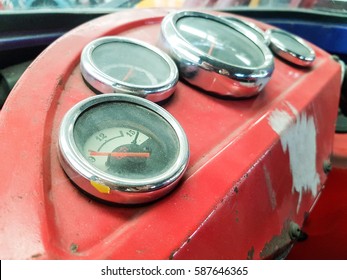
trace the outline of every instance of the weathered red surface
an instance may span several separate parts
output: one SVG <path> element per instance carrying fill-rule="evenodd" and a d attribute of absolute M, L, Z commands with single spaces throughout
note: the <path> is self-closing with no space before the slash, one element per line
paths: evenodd
<path fill-rule="evenodd" d="M 338 168 L 334 167 L 329 175 L 324 189 L 323 189 L 320 197 L 304 225 L 303 230 L 308 234 L 308 238 L 304 242 L 300 242 L 295 245 L 288 257 L 290 259 L 320 259 L 324 260 L 331 259 L 338 259 L 347 260 L 347 225 L 346 221 L 347 213 L 347 169 Z"/>
<path fill-rule="evenodd" d="M 333 151 L 332 160 L 332 164 L 337 168 L 343 169 L 347 169 L 347 134 L 345 133 L 336 133 L 334 137 Z"/>
<path fill-rule="evenodd" d="M 117 13 L 94 20 L 75 29 L 56 41 L 37 58 L 18 83 L 2 110 L 0 117 L 1 160 L 0 175 L 0 258 L 5 259 L 200 259 L 257 259 L 274 257 L 291 243 L 288 233 L 288 224 L 293 221 L 301 225 L 317 197 L 309 191 L 303 191 L 299 206 L 299 193 L 293 189 L 293 178 L 288 150 L 283 149 L 280 136 L 269 123 L 269 118 L 275 111 L 286 112 L 292 119 L 292 123 L 284 129 L 283 133 L 302 119 L 304 114 L 313 118 L 316 131 L 316 163 L 319 179 L 318 194 L 326 179 L 322 164 L 331 154 L 340 86 L 339 65 L 320 49 L 316 48 L 317 58 L 312 68 L 307 70 L 293 67 L 276 58 L 274 76 L 259 97 L 246 100 L 227 100 L 208 95 L 180 81 L 174 96 L 163 106 L 179 120 L 190 141 L 191 158 L 188 170 L 176 190 L 164 198 L 148 205 L 128 207 L 103 205 L 86 197 L 75 188 L 64 173 L 57 158 L 57 137 L 59 125 L 65 112 L 77 102 L 94 94 L 83 82 L 79 69 L 79 57 L 84 46 L 93 39 L 107 35 L 119 35 L 133 37 L 156 45 L 159 35 L 160 23 L 167 10 L 136 10 Z"/>
<path fill-rule="evenodd" d="M 347 222 L 346 224 L 347 211 L 347 134 L 340 134 L 336 133 L 334 137 L 334 141 L 332 159 L 332 170 L 329 174 L 324 188 L 319 199 L 304 224 L 303 229 L 308 235 L 308 239 L 304 242 L 298 243 L 287 258 L 294 259 L 340 259 L 347 260 Z"/>

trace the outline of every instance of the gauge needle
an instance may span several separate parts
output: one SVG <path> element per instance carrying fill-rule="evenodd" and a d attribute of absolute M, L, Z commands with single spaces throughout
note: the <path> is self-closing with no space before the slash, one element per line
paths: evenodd
<path fill-rule="evenodd" d="M 135 157 L 148 158 L 150 157 L 150 153 L 148 152 L 105 152 L 89 151 L 91 157 L 92 156 L 109 156 L 122 158 L 127 157 Z"/>
<path fill-rule="evenodd" d="M 123 83 L 124 82 L 129 79 L 133 72 L 133 68 L 130 68 L 127 73 L 123 79 Z"/>
<path fill-rule="evenodd" d="M 215 42 L 211 42 L 211 44 L 207 54 L 210 55 L 211 55 L 215 46 Z"/>

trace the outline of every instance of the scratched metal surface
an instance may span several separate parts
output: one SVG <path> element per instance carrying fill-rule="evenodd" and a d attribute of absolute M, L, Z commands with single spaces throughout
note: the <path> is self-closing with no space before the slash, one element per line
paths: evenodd
<path fill-rule="evenodd" d="M 164 106 L 183 126 L 190 142 L 191 158 L 187 171 L 177 188 L 163 199 L 147 205 L 129 207 L 104 205 L 81 194 L 72 184 L 62 169 L 57 158 L 57 135 L 60 122 L 65 112 L 79 101 L 94 94 L 83 82 L 79 69 L 79 56 L 84 46 L 93 39 L 107 35 L 119 35 L 137 38 L 153 44 L 157 43 L 161 21 L 167 10 L 134 10 L 108 15 L 80 26 L 59 39 L 41 54 L 25 73 L 11 94 L 0 114 L 0 132 L 2 161 L 0 171 L 0 258 L 6 259 L 260 259 L 280 256 L 292 243 L 288 233 L 291 221 L 301 224 L 317 198 L 326 179 L 322 164 L 331 155 L 340 84 L 339 65 L 331 59 L 327 53 L 315 47 L 317 58 L 312 68 L 307 70 L 293 67 L 276 58 L 274 76 L 260 95 L 249 100 L 225 100 L 207 94 L 180 81 L 174 95 Z M 268 28 L 265 24 L 257 23 L 261 28 Z"/>

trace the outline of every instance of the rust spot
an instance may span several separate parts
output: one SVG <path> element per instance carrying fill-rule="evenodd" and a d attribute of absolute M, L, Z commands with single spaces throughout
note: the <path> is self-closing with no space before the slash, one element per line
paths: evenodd
<path fill-rule="evenodd" d="M 235 187 L 234 190 L 235 193 L 238 193 L 239 191 L 238 187 Z"/>
<path fill-rule="evenodd" d="M 253 260 L 254 254 L 254 252 L 255 250 L 253 245 L 252 248 L 248 251 L 247 256 L 247 260 Z"/>
<path fill-rule="evenodd" d="M 325 174 L 329 174 L 327 173 L 331 172 L 332 168 L 332 164 L 329 158 L 327 161 L 326 159 L 323 163 L 323 170 Z"/>
<path fill-rule="evenodd" d="M 288 220 L 284 225 L 282 230 L 280 234 L 278 235 L 273 236 L 273 238 L 267 243 L 265 245 L 263 249 L 260 253 L 260 258 L 263 259 L 277 259 L 281 258 L 288 252 L 291 247 L 293 243 L 293 241 L 290 237 L 289 232 L 290 227 L 290 223 Z"/>
<path fill-rule="evenodd" d="M 173 260 L 174 256 L 179 249 L 176 249 L 172 251 L 169 257 L 169 260 Z"/>
<path fill-rule="evenodd" d="M 65 86 L 65 81 L 63 76 L 62 75 L 58 77 L 56 81 L 57 83 L 55 87 L 56 90 L 61 91 L 59 90 L 64 90 Z"/>
<path fill-rule="evenodd" d="M 33 259 L 39 258 L 43 255 L 40 253 L 38 253 L 31 256 L 32 260 Z"/>
<path fill-rule="evenodd" d="M 76 253 L 78 250 L 78 245 L 74 243 L 73 242 L 70 246 L 70 252 L 72 253 Z"/>
<path fill-rule="evenodd" d="M 63 86 L 64 83 L 63 78 L 62 76 L 59 76 L 57 80 L 58 80 L 57 83 L 57 84 L 59 87 Z"/>
<path fill-rule="evenodd" d="M 266 185 L 268 192 L 272 209 L 273 210 L 275 210 L 277 206 L 276 194 L 273 188 L 271 179 L 270 174 L 266 166 L 263 166 L 264 175 L 265 177 Z"/>
<path fill-rule="evenodd" d="M 304 214 L 304 223 L 305 223 L 309 216 L 309 212 L 305 211 Z"/>

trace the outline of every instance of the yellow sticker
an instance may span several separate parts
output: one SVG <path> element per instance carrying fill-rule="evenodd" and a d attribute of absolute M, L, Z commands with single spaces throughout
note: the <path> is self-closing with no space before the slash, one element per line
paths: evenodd
<path fill-rule="evenodd" d="M 184 0 L 143 0 L 136 4 L 135 7 L 140 8 L 156 8 L 154 7 L 161 8 L 165 7 L 170 8 L 178 8 L 183 6 Z"/>
<path fill-rule="evenodd" d="M 110 193 L 110 189 L 109 187 L 102 184 L 94 181 L 90 181 L 91 185 L 95 188 L 101 193 L 109 194 Z"/>
<path fill-rule="evenodd" d="M 255 7 L 259 6 L 259 4 L 260 0 L 252 0 L 249 2 L 249 6 L 251 7 Z"/>

